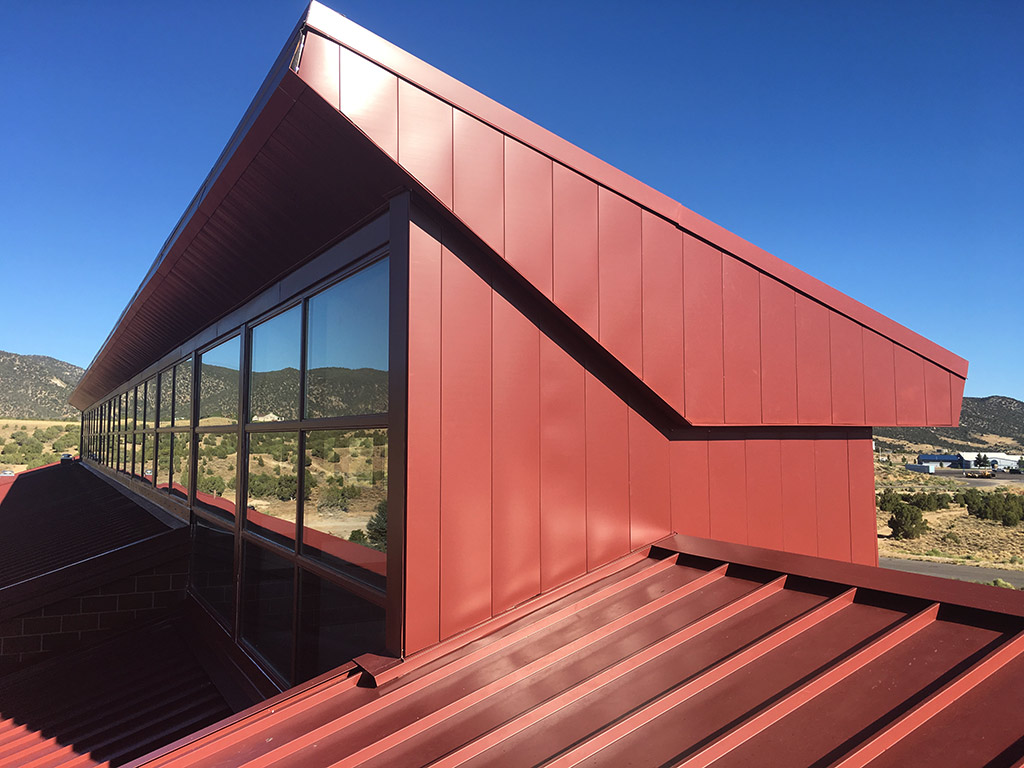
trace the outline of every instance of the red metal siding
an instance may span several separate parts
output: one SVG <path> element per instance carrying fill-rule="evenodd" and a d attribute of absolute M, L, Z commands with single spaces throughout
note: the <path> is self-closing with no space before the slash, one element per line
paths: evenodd
<path fill-rule="evenodd" d="M 762 424 L 760 378 L 761 354 L 759 324 L 759 274 L 749 266 L 731 257 L 723 257 L 723 313 L 725 421 L 732 424 Z"/>
<path fill-rule="evenodd" d="M 409 250 L 409 322 L 406 533 L 406 574 L 415 574 L 415 578 L 406 578 L 405 639 L 406 649 L 420 649 L 441 640 L 439 621 L 440 609 L 441 397 L 441 243 L 415 224 L 411 224 Z"/>
<path fill-rule="evenodd" d="M 316 34 L 310 34 L 306 36 L 299 74 L 303 80 L 334 108 L 338 109 L 340 104 L 339 95 L 339 45 Z"/>
<path fill-rule="evenodd" d="M 642 269 L 643 380 L 679 412 L 684 412 L 683 365 L 683 277 L 682 234 L 680 230 L 665 220 L 645 211 L 642 220 Z"/>
<path fill-rule="evenodd" d="M 748 533 L 747 528 L 746 463 L 744 442 L 740 440 L 711 440 L 708 447 L 709 482 L 711 514 L 711 539 L 746 544 Z"/>
<path fill-rule="evenodd" d="M 549 299 L 552 295 L 552 166 L 550 159 L 507 137 L 504 141 L 505 175 L 504 183 L 505 205 L 505 258 L 521 274 Z"/>
<path fill-rule="evenodd" d="M 684 262 L 683 284 L 684 306 L 685 379 L 686 415 L 692 424 L 720 424 L 724 422 L 724 390 L 722 278 L 722 253 L 691 236 L 684 236 L 683 250 Z"/>
<path fill-rule="evenodd" d="M 672 523 L 674 532 L 705 538 L 709 538 L 711 534 L 711 515 L 708 466 L 708 442 L 703 440 L 686 440 L 671 443 L 670 447 L 671 473 Z"/>
<path fill-rule="evenodd" d="M 582 449 L 586 442 L 586 418 L 584 410 L 585 385 L 583 371 L 568 355 L 545 336 L 541 336 L 539 379 L 523 385 L 539 387 L 541 415 L 541 492 L 540 505 L 541 527 L 540 564 L 542 590 L 549 589 L 585 572 L 587 568 L 586 464 Z"/>
<path fill-rule="evenodd" d="M 491 516 L 491 290 L 462 261 L 445 248 L 442 252 L 441 311 L 441 585 L 441 635 L 447 638 L 491 616 L 491 553 L 492 539 Z"/>
<path fill-rule="evenodd" d="M 628 523 L 629 541 L 628 549 L 635 549 L 672 533 L 671 521 L 670 444 L 653 426 L 630 408 L 628 415 L 629 445 L 629 480 L 630 498 Z M 610 561 L 609 552 L 590 558 L 594 565 Z"/>
<path fill-rule="evenodd" d="M 796 301 L 798 421 L 802 424 L 829 424 L 831 421 L 829 311 L 824 307 L 798 294 Z"/>
<path fill-rule="evenodd" d="M 781 444 L 783 505 L 783 535 L 785 551 L 799 554 L 816 555 L 818 540 L 817 506 L 815 491 L 815 453 L 813 440 L 783 440 Z"/>
<path fill-rule="evenodd" d="M 494 295 L 492 302 L 492 450 L 492 599 L 494 612 L 503 611 L 539 592 L 541 583 L 540 560 L 541 534 L 540 503 L 541 441 L 540 437 L 541 405 L 537 382 L 541 379 L 539 331 L 500 296 Z"/>
<path fill-rule="evenodd" d="M 588 530 L 588 566 L 593 567 L 608 558 L 627 552 L 630 548 L 630 465 L 629 422 L 628 407 L 593 376 L 586 373 L 586 475 Z"/>
<path fill-rule="evenodd" d="M 894 347 L 892 342 L 876 333 L 866 330 L 863 337 L 863 346 L 865 381 L 865 417 L 868 424 L 877 425 L 896 424 L 896 385 Z"/>
<path fill-rule="evenodd" d="M 874 566 L 878 564 L 876 513 L 876 504 L 874 490 L 874 459 L 872 451 L 872 441 L 868 436 L 860 439 L 852 439 L 848 441 L 851 544 L 851 562 Z"/>
<path fill-rule="evenodd" d="M 598 187 L 590 180 L 556 163 L 553 172 L 553 242 L 554 302 L 594 339 L 598 336 Z"/>
<path fill-rule="evenodd" d="M 398 160 L 398 78 L 393 74 L 368 61 L 364 58 L 342 47 L 340 51 L 340 111 L 355 123 L 371 140 L 394 160 Z"/>
<path fill-rule="evenodd" d="M 895 346 L 895 365 L 897 400 L 897 421 L 899 425 L 926 425 L 926 399 L 924 373 L 925 364 L 921 358 L 903 347 Z"/>
<path fill-rule="evenodd" d="M 454 212 L 485 242 L 500 255 L 504 253 L 504 139 L 501 134 L 472 117 L 456 109 L 454 113 L 454 177 L 453 186 Z"/>
<path fill-rule="evenodd" d="M 764 274 L 760 275 L 760 321 L 762 417 L 766 424 L 798 424 L 797 397 L 796 322 L 795 308 L 796 296 L 793 290 Z"/>
<path fill-rule="evenodd" d="M 950 375 L 951 393 L 951 422 L 958 425 L 961 412 L 963 395 L 965 386 L 965 379 L 959 377 L 952 374 Z"/>
<path fill-rule="evenodd" d="M 451 209 L 453 202 L 453 112 L 452 107 L 404 81 L 398 83 L 399 130 L 398 161 L 408 172 L 422 183 L 443 203 Z"/>
<path fill-rule="evenodd" d="M 831 377 L 832 423 L 837 424 L 865 424 L 863 338 L 863 328 L 847 318 L 835 313 L 830 313 L 829 325 L 830 335 L 830 349 L 842 350 L 834 355 L 831 364 Z"/>
<path fill-rule="evenodd" d="M 950 375 L 947 371 L 930 365 L 925 365 L 926 423 L 935 425 L 944 424 L 951 424 L 950 402 L 951 403 Z"/>
<path fill-rule="evenodd" d="M 784 550 L 783 527 L 784 514 L 782 492 L 781 441 L 777 439 L 752 439 L 745 442 L 745 453 L 748 543 L 754 546 L 779 550 Z"/>
<path fill-rule="evenodd" d="M 822 557 L 845 561 L 851 561 L 851 534 L 849 480 L 849 460 L 846 441 L 839 439 L 824 439 L 815 442 L 814 470 L 816 479 L 817 533 L 817 554 Z"/>
<path fill-rule="evenodd" d="M 599 188 L 599 339 L 602 345 L 637 376 L 642 376 L 643 367 L 641 234 L 641 211 L 639 207 L 613 192 Z"/>

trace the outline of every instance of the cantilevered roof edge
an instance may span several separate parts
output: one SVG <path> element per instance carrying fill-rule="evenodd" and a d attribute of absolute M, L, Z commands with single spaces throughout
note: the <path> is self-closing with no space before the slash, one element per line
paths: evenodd
<path fill-rule="evenodd" d="M 834 288 L 687 208 L 680 203 L 470 87 L 314 0 L 307 9 L 306 26 L 390 71 L 396 75 L 525 144 L 671 222 L 693 235 L 710 243 L 866 327 L 872 329 L 962 378 L 967 376 L 968 362 L 954 353 Z"/>
<path fill-rule="evenodd" d="M 74 407 L 83 409 L 91 404 L 92 400 L 79 394 L 90 370 L 108 353 L 121 328 L 129 321 L 138 302 L 160 273 L 179 238 L 200 211 L 202 204 L 232 157 L 290 68 L 303 29 L 306 23 L 307 9 L 288 37 L 287 41 L 232 134 L 211 170 L 190 202 L 162 246 L 149 269 L 123 310 L 101 346 L 87 367 L 85 373 L 69 397 L 69 403 Z"/>

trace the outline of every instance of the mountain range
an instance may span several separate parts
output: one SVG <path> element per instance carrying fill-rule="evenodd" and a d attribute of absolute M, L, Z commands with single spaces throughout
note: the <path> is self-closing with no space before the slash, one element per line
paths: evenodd
<path fill-rule="evenodd" d="M 84 372 L 82 368 L 50 357 L 34 355 L 23 355 L 0 351 L 0 417 L 48 420 L 76 419 L 80 413 L 68 403 L 68 399 Z"/>
<path fill-rule="evenodd" d="M 1008 397 L 996 395 L 982 398 L 964 397 L 959 427 L 894 427 L 873 429 L 877 442 L 901 441 L 917 446 L 929 446 L 938 453 L 955 453 L 961 451 L 1003 451 L 1013 454 L 1024 453 L 1024 402 Z"/>

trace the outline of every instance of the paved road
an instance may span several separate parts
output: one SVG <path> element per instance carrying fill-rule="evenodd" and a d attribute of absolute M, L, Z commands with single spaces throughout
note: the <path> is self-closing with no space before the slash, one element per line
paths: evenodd
<path fill-rule="evenodd" d="M 881 567 L 902 571 L 973 582 L 990 582 L 997 577 L 1012 584 L 1019 589 L 1024 588 L 1024 571 L 996 569 L 946 563 L 888 558 L 880 558 L 879 563 Z"/>

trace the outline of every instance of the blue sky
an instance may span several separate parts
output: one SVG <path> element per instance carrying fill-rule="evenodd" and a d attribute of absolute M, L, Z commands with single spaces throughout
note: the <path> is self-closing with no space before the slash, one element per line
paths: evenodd
<path fill-rule="evenodd" d="M 970 360 L 969 395 L 1005 394 L 1024 400 L 1024 301 L 1024 45 L 1024 3 L 1005 2 L 549 2 L 490 3 L 333 0 L 327 3 L 350 18 L 771 252 Z M 97 2 L 0 3 L 0 102 L 4 125 L 0 147 L 0 283 L 3 299 L 0 350 L 54 356 L 82 366 L 89 364 L 227 140 L 305 6 L 301 1 L 133 3 Z"/>

